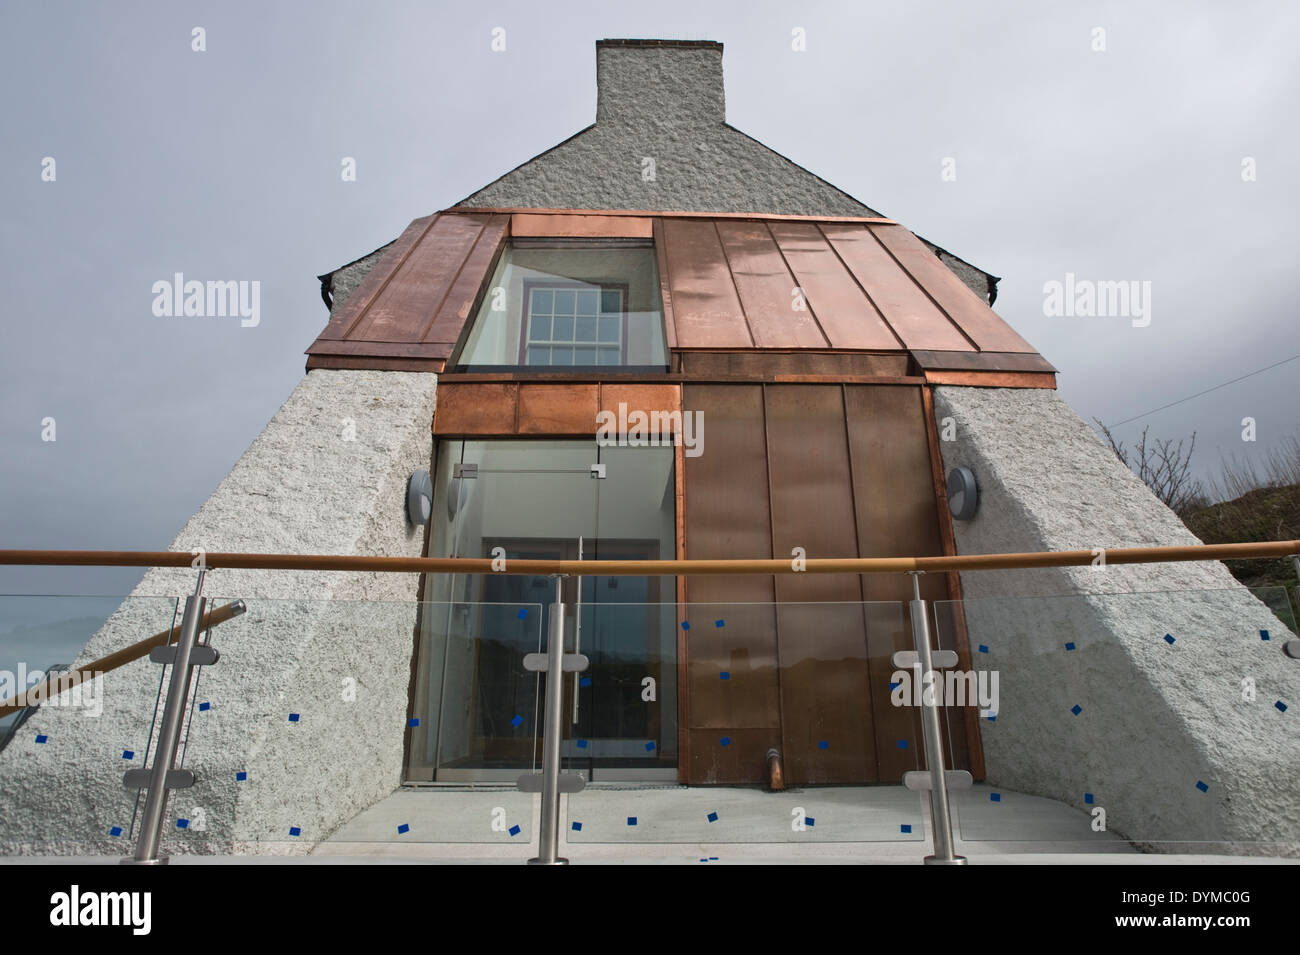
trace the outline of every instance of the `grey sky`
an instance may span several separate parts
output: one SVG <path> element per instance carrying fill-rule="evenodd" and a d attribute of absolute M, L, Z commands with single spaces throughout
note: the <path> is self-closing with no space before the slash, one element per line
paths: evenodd
<path fill-rule="evenodd" d="M 595 108 L 595 40 L 605 37 L 666 37 L 723 41 L 728 122 L 955 254 L 1003 277 L 996 310 L 1061 369 L 1060 392 L 1083 417 L 1117 421 L 1300 352 L 1293 305 L 1297 235 L 1297 6 L 1289 3 L 732 3 L 282 3 L 9 3 L 0 14 L 0 210 L 0 247 L 7 265 L 0 350 L 0 547 L 165 549 L 285 399 L 303 373 L 304 351 L 328 318 L 314 277 L 389 242 L 414 218 L 451 204 L 593 121 Z M 1204 473 L 1222 453 L 1254 458 L 1300 427 L 1295 362 L 1149 418 L 1157 436 L 1198 435 L 1197 459 Z M 178 272 L 189 278 L 260 281 L 261 324 L 244 329 L 237 319 L 155 318 L 151 285 Z M 1042 285 L 1069 272 L 1081 279 L 1151 281 L 1151 324 L 1143 329 L 1124 318 L 1046 318 Z M 0 592 L 126 592 L 139 571 L 0 568 Z M 1258 419 L 1258 443 L 1240 441 L 1242 417 Z M 357 182 L 340 180 L 342 157 L 356 157 Z M 491 52 L 491 30 L 506 28 L 507 51 Z M 206 29 L 206 52 L 190 50 L 194 26 Z M 57 420 L 57 441 L 40 440 L 44 417 Z M 1242 158 L 1254 158 L 1258 181 L 1242 181 Z M 45 156 L 56 159 L 56 182 L 40 179 Z M 793 28 L 805 29 L 807 51 L 791 50 Z M 940 178 L 944 157 L 956 160 L 956 181 Z M 1094 27 L 1105 28 L 1105 52 L 1093 52 Z"/>

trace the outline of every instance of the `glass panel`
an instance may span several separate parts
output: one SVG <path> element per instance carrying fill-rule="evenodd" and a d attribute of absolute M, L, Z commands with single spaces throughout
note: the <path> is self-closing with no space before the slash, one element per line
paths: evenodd
<path fill-rule="evenodd" d="M 153 740 L 152 725 L 164 668 L 148 661 L 149 638 L 158 637 L 158 646 L 181 624 L 176 598 L 0 595 L 0 702 L 20 708 L 0 718 L 0 855 L 125 855 L 132 844 L 138 792 L 124 788 L 124 772 L 144 767 Z M 137 643 L 136 658 L 113 669 L 103 659 Z M 194 693 L 206 693 L 208 684 L 200 674 Z M 90 669 L 85 679 L 68 671 Z"/>
<path fill-rule="evenodd" d="M 969 642 L 973 677 L 965 695 L 977 695 L 987 782 L 953 799 L 961 839 L 1107 851 L 1224 852 L 1226 846 L 1259 846 L 1246 851 L 1271 853 L 1270 846 L 1295 846 L 1300 835 L 1294 814 L 1278 810 L 1296 804 L 1300 740 L 1288 721 L 1297 685 L 1296 664 L 1281 651 L 1292 621 L 1283 594 L 1241 587 L 1227 590 L 976 599 L 935 604 L 936 625 L 942 640 Z"/>
<path fill-rule="evenodd" d="M 761 649 L 772 642 L 770 623 L 779 615 L 775 604 L 601 604 L 600 609 L 615 625 L 622 649 L 645 620 L 677 620 L 686 645 L 691 676 L 690 778 L 726 784 L 633 789 L 614 781 L 602 782 L 598 765 L 586 790 L 569 797 L 565 834 L 569 843 L 695 843 L 916 842 L 925 838 L 923 806 L 919 796 L 901 786 L 902 771 L 918 766 L 921 750 L 912 712 L 900 712 L 903 722 L 872 735 L 873 718 L 888 706 L 888 664 L 872 682 L 867 644 L 876 620 L 891 623 L 901 615 L 899 603 L 782 604 L 790 631 L 775 653 Z M 627 760 L 645 757 L 636 750 L 670 743 L 665 730 L 653 740 L 653 721 L 677 708 L 664 699 L 649 701 L 636 691 L 642 668 L 612 652 L 593 658 L 591 674 L 593 703 L 599 715 L 620 726 L 620 751 Z M 786 778 L 786 790 L 772 793 L 766 788 L 768 751 L 779 751 Z M 848 635 L 856 635 L 860 651 L 845 652 Z M 661 636 L 665 663 L 673 642 Z M 877 752 L 883 738 L 888 738 L 889 753 Z"/>
<path fill-rule="evenodd" d="M 655 250 L 649 243 L 632 240 L 597 240 L 548 247 L 534 243 L 508 246 L 489 281 L 490 290 L 476 316 L 457 367 L 510 369 L 525 364 L 581 365 L 594 363 L 660 370 L 668 366 L 660 283 Z M 620 344 L 620 349 L 598 357 L 554 354 L 547 362 L 534 359 L 533 347 L 558 342 L 593 343 L 597 341 Z M 554 317 L 553 324 L 537 320 Z"/>
<path fill-rule="evenodd" d="M 530 320 L 530 328 L 529 335 L 530 341 L 549 341 L 552 337 L 552 318 L 548 315 L 539 316 L 535 313 Z"/>

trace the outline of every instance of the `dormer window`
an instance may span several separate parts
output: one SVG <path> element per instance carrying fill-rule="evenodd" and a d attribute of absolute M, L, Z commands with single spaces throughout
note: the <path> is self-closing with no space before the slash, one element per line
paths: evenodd
<path fill-rule="evenodd" d="M 516 238 L 509 243 L 489 280 L 456 367 L 475 371 L 514 370 L 550 371 L 594 368 L 644 372 L 667 370 L 668 364 L 659 273 L 653 242 L 639 239 L 573 239 Z"/>

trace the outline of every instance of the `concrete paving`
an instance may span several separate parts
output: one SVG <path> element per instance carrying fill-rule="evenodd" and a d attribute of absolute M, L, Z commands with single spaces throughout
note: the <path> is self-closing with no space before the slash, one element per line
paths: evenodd
<path fill-rule="evenodd" d="M 561 799 L 562 855 L 574 861 L 671 863 L 684 861 L 917 862 L 931 852 L 928 807 L 921 796 L 897 786 L 797 788 L 774 794 L 757 788 L 593 784 L 581 793 Z M 518 859 L 536 853 L 540 797 L 525 796 L 508 787 L 400 789 L 350 821 L 314 850 L 315 855 L 365 858 Z M 998 790 L 981 785 L 959 795 L 954 807 L 957 844 L 976 856 L 1059 853 L 1135 856 L 1134 849 L 1113 833 L 1091 831 L 1089 814 L 1051 800 Z"/>

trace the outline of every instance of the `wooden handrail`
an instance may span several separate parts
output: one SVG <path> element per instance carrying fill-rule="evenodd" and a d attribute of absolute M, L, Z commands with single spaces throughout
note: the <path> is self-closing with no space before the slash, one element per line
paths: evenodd
<path fill-rule="evenodd" d="M 331 555 L 258 554 L 209 552 L 203 556 L 206 568 L 321 571 L 543 575 L 649 576 L 664 575 L 824 574 L 833 573 L 861 574 L 1021 569 L 1052 567 L 1271 558 L 1300 555 L 1300 539 L 1274 542 L 1014 553 L 928 557 L 765 559 L 710 560 L 550 560 L 392 557 Z M 185 552 L 50 550 L 0 550 L 0 565 L 190 567 L 196 558 Z"/>
<path fill-rule="evenodd" d="M 26 690 L 0 704 L 0 718 L 25 709 L 28 704 L 17 702 L 22 698 L 29 698 L 34 694 L 44 700 L 79 685 L 84 681 L 112 671 L 134 660 L 147 655 L 155 647 L 167 645 L 180 635 L 180 625 L 114 652 L 74 670 L 63 671 L 50 676 L 40 685 Z M 245 612 L 244 601 L 234 601 L 207 613 L 200 619 L 199 630 L 209 629 Z"/>

